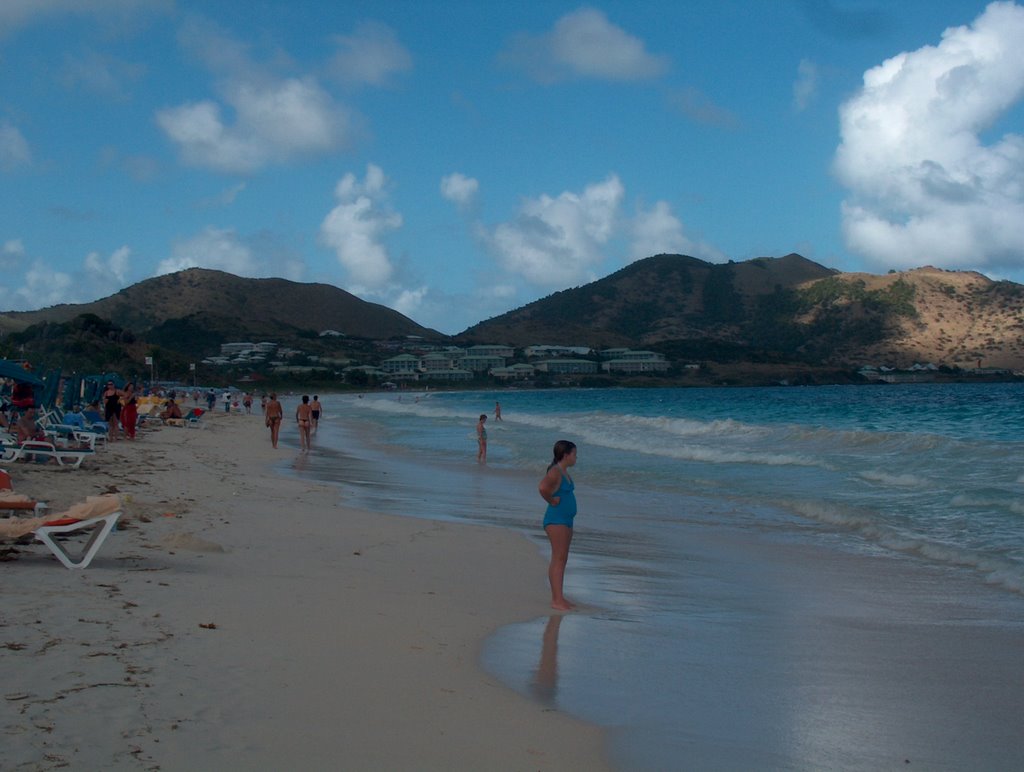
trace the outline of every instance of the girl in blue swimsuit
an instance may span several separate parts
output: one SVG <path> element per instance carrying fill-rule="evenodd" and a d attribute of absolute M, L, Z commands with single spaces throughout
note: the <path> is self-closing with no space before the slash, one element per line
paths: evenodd
<path fill-rule="evenodd" d="M 552 594 L 552 608 L 560 610 L 570 610 L 576 607 L 563 596 L 564 574 L 573 532 L 573 524 L 577 509 L 573 481 L 567 470 L 576 464 L 577 450 L 575 443 L 560 439 L 553 447 L 553 460 L 538 488 L 540 495 L 549 503 L 542 524 L 551 544 L 551 559 L 548 573 Z"/>

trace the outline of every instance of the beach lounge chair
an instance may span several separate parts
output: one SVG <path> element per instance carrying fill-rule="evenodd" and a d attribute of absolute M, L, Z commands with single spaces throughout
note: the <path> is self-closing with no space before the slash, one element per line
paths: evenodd
<path fill-rule="evenodd" d="M 91 450 L 95 450 L 95 444 L 99 435 L 97 433 L 79 429 L 73 425 L 63 424 L 52 424 L 44 426 L 44 433 L 56 446 L 67 447 L 69 443 L 74 442 Z"/>
<path fill-rule="evenodd" d="M 30 513 L 36 516 L 42 516 L 47 504 L 14 492 L 11 478 L 8 472 L 0 469 L 0 511 L 8 511 L 12 513 Z"/>
<path fill-rule="evenodd" d="M 64 566 L 70 569 L 84 569 L 90 564 L 109 534 L 114 528 L 121 515 L 120 510 L 113 513 L 83 520 L 53 521 L 39 527 L 33 532 L 37 539 L 47 546 Z M 63 544 L 54 538 L 58 535 L 65 535 L 90 528 L 92 529 L 90 537 L 77 556 L 70 553 Z"/>
<path fill-rule="evenodd" d="M 0 461 L 7 462 L 17 460 L 20 456 L 16 438 L 11 435 L 4 433 L 0 438 Z"/>
<path fill-rule="evenodd" d="M 12 460 L 7 454 L 13 453 L 13 460 L 36 458 L 40 456 L 55 459 L 59 466 L 69 466 L 78 469 L 86 458 L 95 455 L 95 451 L 85 448 L 67 448 L 59 447 L 51 442 L 40 440 L 27 440 L 18 445 L 10 446 L 4 444 L 3 460 Z"/>
<path fill-rule="evenodd" d="M 67 569 L 84 569 L 90 564 L 108 536 L 114 529 L 121 514 L 119 498 L 115 495 L 103 495 L 88 498 L 65 512 L 49 517 L 0 519 L 0 538 L 15 539 L 31 534 L 48 548 Z M 58 538 L 62 539 L 78 532 L 88 532 L 89 537 L 84 546 L 74 554 Z"/>
<path fill-rule="evenodd" d="M 99 420 L 90 421 L 84 412 L 70 412 L 64 414 L 62 418 L 63 425 L 72 427 L 76 437 L 80 440 L 83 436 L 92 438 L 92 447 L 106 443 L 109 430 L 109 426 L 105 421 Z M 98 416 L 98 412 L 93 415 Z"/>

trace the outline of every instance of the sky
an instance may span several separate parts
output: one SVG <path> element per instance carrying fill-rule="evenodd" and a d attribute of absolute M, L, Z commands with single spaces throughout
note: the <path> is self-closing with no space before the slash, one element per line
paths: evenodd
<path fill-rule="evenodd" d="M 879 273 L 930 265 L 1024 283 L 1024 4 L 965 0 L 632 0 L 583 4 L 553 0 L 371 0 L 0 0 L 0 311 L 96 300 L 145 279 L 198 265 L 245 276 L 329 283 L 450 335 L 549 294 L 601 278 L 639 259 L 661 253 L 685 253 L 714 263 L 797 253 L 833 269 Z"/>

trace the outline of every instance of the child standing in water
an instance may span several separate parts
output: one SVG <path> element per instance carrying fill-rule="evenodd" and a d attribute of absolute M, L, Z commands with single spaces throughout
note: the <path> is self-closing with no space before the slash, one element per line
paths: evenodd
<path fill-rule="evenodd" d="M 560 439 L 553 447 L 553 460 L 538 487 L 541 497 L 549 503 L 544 516 L 543 526 L 551 545 L 551 557 L 548 574 L 552 595 L 552 608 L 559 610 L 570 610 L 576 607 L 563 596 L 564 577 L 573 531 L 573 524 L 577 509 L 573 481 L 567 470 L 576 464 L 577 450 L 575 443 Z"/>

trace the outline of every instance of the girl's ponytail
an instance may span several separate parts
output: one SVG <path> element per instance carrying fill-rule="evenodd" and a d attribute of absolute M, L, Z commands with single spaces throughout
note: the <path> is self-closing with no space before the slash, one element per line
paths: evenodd
<path fill-rule="evenodd" d="M 567 440 L 558 440 L 553 447 L 553 460 L 547 469 L 549 469 L 559 463 L 563 458 L 571 453 L 576 447 L 575 443 Z"/>

